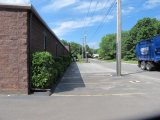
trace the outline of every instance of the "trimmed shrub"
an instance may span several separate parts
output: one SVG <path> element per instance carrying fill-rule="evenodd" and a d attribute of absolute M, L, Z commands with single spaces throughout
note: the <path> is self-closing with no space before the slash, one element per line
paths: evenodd
<path fill-rule="evenodd" d="M 33 57 L 32 60 L 32 77 L 31 84 L 33 88 L 47 88 L 51 87 L 51 86 L 56 78 L 58 73 L 57 74 L 57 70 L 58 69 L 54 68 L 54 64 L 55 62 L 52 55 L 48 52 L 37 52 L 35 53 L 34 53 L 32 57 Z"/>
<path fill-rule="evenodd" d="M 57 77 L 60 77 L 71 62 L 71 57 L 69 56 L 64 56 L 56 58 L 52 58 L 54 57 L 48 52 L 37 52 L 32 55 L 32 77 L 31 84 L 32 88 L 42 88 L 42 89 L 46 88 L 50 88 L 56 81 Z"/>
<path fill-rule="evenodd" d="M 64 62 L 62 58 L 60 57 L 56 58 L 55 59 L 55 64 L 54 65 L 58 72 L 58 76 L 61 76 L 63 73 L 65 69 L 64 64 Z"/>
<path fill-rule="evenodd" d="M 70 65 L 71 61 L 71 57 L 69 56 L 62 56 L 64 63 L 64 67 L 66 68 Z"/>
<path fill-rule="evenodd" d="M 69 56 L 63 56 L 55 58 L 55 67 L 56 67 L 58 71 L 58 75 L 61 76 L 65 70 L 71 63 L 71 57 Z"/>

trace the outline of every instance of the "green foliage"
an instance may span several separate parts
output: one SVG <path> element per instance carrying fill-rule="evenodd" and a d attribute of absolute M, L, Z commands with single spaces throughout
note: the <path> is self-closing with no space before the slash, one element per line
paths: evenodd
<path fill-rule="evenodd" d="M 66 46 L 69 46 L 69 43 L 65 40 L 61 40 L 62 44 Z"/>
<path fill-rule="evenodd" d="M 150 38 L 158 34 L 159 34 L 160 30 L 159 32 L 160 27 L 159 29 L 160 25 L 159 27 L 160 22 L 157 19 L 153 18 L 145 18 L 143 19 L 138 21 L 136 25 L 129 31 L 129 36 L 127 41 L 126 42 L 126 54 L 125 59 L 135 59 L 135 47 L 137 43 L 141 40 Z"/>
<path fill-rule="evenodd" d="M 37 52 L 33 54 L 32 63 L 32 77 L 31 84 L 33 88 L 47 88 L 51 86 L 49 85 L 52 85 L 54 79 L 55 79 L 57 74 L 57 70 L 52 66 L 54 66 L 54 62 L 55 62 L 51 54 L 47 52 Z"/>
<path fill-rule="evenodd" d="M 48 52 L 37 52 L 33 54 L 32 61 L 32 78 L 31 82 L 32 88 L 50 88 L 53 83 L 54 83 L 57 78 L 61 76 L 66 68 L 70 65 L 71 61 L 71 57 L 69 56 L 64 56 L 56 58 L 52 58 L 54 57 Z"/>
<path fill-rule="evenodd" d="M 56 67 L 58 72 L 58 76 L 61 76 L 63 73 L 65 69 L 64 65 L 63 64 L 63 59 L 61 57 L 57 57 L 56 59 L 55 57 L 55 62 L 54 66 Z"/>
<path fill-rule="evenodd" d="M 77 57 L 78 57 L 78 61 L 80 61 L 81 63 L 82 59 L 82 55 L 78 54 Z"/>
<path fill-rule="evenodd" d="M 79 44 L 74 42 L 70 42 L 71 52 L 73 55 L 76 55 L 82 52 L 81 49 L 82 51 L 82 46 Z"/>
<path fill-rule="evenodd" d="M 72 61 L 71 62 L 71 57 L 69 56 L 63 56 L 55 58 L 55 65 L 54 63 L 56 70 L 57 68 L 58 74 L 58 76 L 61 76 L 65 70 L 71 63 Z"/>
<path fill-rule="evenodd" d="M 160 34 L 160 21 L 154 18 L 145 18 L 140 20 L 139 20 L 135 26 L 129 31 L 125 32 L 122 32 L 122 58 L 125 60 L 135 60 L 135 47 L 137 43 L 141 40 L 150 38 L 158 34 Z M 116 34 L 110 34 L 103 37 L 99 46 L 100 46 L 100 50 L 99 48 L 98 52 L 103 59 L 114 59 L 116 55 Z"/>
<path fill-rule="evenodd" d="M 76 56 L 77 58 L 78 54 L 82 55 L 82 49 L 82 45 L 75 42 L 68 42 L 65 40 L 61 40 L 61 42 L 65 45 L 71 46 L 70 47 L 72 56 Z M 86 44 L 86 49 L 88 53 L 89 56 L 92 56 L 94 50 L 95 54 L 97 51 L 91 48 L 87 45 Z M 85 50 L 85 46 L 83 49 L 84 50 Z M 85 55 L 85 51 L 83 54 Z"/>
<path fill-rule="evenodd" d="M 71 61 L 71 57 L 69 56 L 62 56 L 63 61 L 63 65 L 65 69 L 70 65 Z"/>
<path fill-rule="evenodd" d="M 105 60 L 114 59 L 116 54 L 116 42 L 115 44 L 116 39 L 116 35 L 114 34 L 110 34 L 102 38 L 102 40 L 100 44 L 100 48 L 98 52 L 99 52 L 100 56 L 101 57 L 105 59 Z"/>

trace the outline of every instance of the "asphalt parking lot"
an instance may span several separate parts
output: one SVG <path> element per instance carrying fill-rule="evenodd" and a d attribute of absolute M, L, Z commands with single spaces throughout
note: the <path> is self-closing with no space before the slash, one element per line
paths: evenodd
<path fill-rule="evenodd" d="M 103 63 L 95 61 L 91 61 L 90 63 L 73 63 L 68 69 L 62 78 L 61 81 L 51 96 L 30 96 L 22 95 L 18 96 L 16 95 L 6 96 L 0 95 L 0 120 L 49 120 L 126 120 L 139 120 L 144 118 L 148 118 L 160 115 L 160 83 L 157 78 L 149 79 L 152 77 L 148 77 L 143 73 L 139 72 L 132 74 L 128 74 L 132 72 L 130 70 L 126 74 L 126 70 L 121 72 L 123 73 L 121 77 L 117 77 L 115 71 L 111 66 L 112 63 Z"/>

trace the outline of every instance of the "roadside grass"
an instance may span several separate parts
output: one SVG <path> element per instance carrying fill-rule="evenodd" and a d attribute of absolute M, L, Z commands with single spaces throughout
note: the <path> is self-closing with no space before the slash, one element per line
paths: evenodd
<path fill-rule="evenodd" d="M 75 61 L 78 63 L 85 63 L 85 61 L 81 59 L 82 60 Z"/>
<path fill-rule="evenodd" d="M 135 60 L 127 60 L 129 61 L 122 60 L 123 63 L 128 63 L 135 64 L 139 63 Z"/>
<path fill-rule="evenodd" d="M 127 60 L 127 61 L 122 59 L 122 63 L 126 63 L 137 64 L 137 61 L 135 60 Z M 116 62 L 116 59 L 110 60 L 105 60 L 99 59 L 99 60 L 107 62 Z"/>
<path fill-rule="evenodd" d="M 82 59 L 82 57 L 79 53 L 77 56 L 78 58 L 76 62 L 79 63 L 87 63 L 85 58 Z M 89 59 L 88 58 L 88 60 L 89 60 Z M 88 61 L 88 63 L 89 63 L 89 62 Z"/>
<path fill-rule="evenodd" d="M 81 55 L 79 54 L 77 55 L 78 59 L 76 62 L 79 63 L 84 63 L 84 60 L 83 60 Z"/>
<path fill-rule="evenodd" d="M 112 60 L 104 60 L 102 61 L 111 62 L 116 62 L 116 60 L 114 59 Z"/>
<path fill-rule="evenodd" d="M 89 63 L 91 62 L 86 62 L 85 57 L 84 59 L 80 59 L 77 61 L 75 62 L 80 63 Z M 88 61 L 89 61 L 89 60 L 88 59 Z"/>

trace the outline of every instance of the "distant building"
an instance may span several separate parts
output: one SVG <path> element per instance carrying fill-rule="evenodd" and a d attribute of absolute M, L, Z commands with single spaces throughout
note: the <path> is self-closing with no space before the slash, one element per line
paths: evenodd
<path fill-rule="evenodd" d="M 93 58 L 99 58 L 99 54 L 93 54 Z"/>
<path fill-rule="evenodd" d="M 28 94 L 30 89 L 31 65 L 31 61 L 32 53 L 36 52 L 37 51 L 48 51 L 56 57 L 69 54 L 69 52 L 66 48 L 60 41 L 58 38 L 42 19 L 36 11 L 33 6 L 29 5 L 24 6 L 18 5 L 0 5 L 0 24 L 1 22 L 0 29 L 0 93 L 21 93 Z"/>

